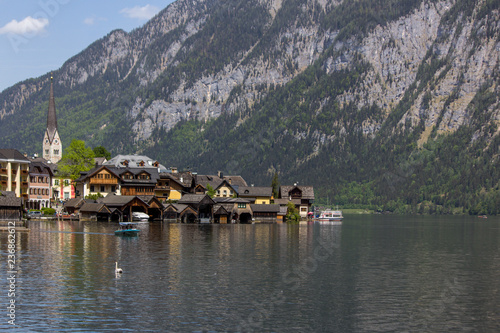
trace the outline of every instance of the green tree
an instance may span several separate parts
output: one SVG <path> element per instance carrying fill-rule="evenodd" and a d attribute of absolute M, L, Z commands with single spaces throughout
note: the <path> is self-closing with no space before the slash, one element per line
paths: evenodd
<path fill-rule="evenodd" d="M 65 151 L 58 165 L 58 169 L 59 177 L 69 178 L 73 180 L 77 179 L 80 175 L 80 172 L 84 172 L 90 170 L 94 165 L 94 152 L 89 148 L 85 146 L 85 142 L 81 140 L 76 140 L 74 139 Z"/>
<path fill-rule="evenodd" d="M 209 184 L 207 184 L 207 193 L 212 199 L 215 195 L 215 189 Z"/>
<path fill-rule="evenodd" d="M 271 185 L 272 189 L 272 191 L 274 199 L 277 199 L 279 194 L 279 189 L 280 185 L 278 177 L 278 173 L 276 172 L 275 172 L 273 177 Z"/>
<path fill-rule="evenodd" d="M 288 202 L 287 205 L 286 222 L 290 224 L 298 224 L 300 221 L 300 216 L 299 212 L 295 206 L 296 205 L 292 202 Z"/>
<path fill-rule="evenodd" d="M 99 198 L 101 198 L 104 196 L 99 192 L 96 194 L 87 194 L 89 195 L 85 196 L 85 199 L 96 200 Z"/>
<path fill-rule="evenodd" d="M 103 157 L 107 159 L 105 160 L 110 160 L 111 158 L 111 154 L 105 147 L 101 146 L 97 146 L 93 148 L 93 150 L 95 157 Z"/>

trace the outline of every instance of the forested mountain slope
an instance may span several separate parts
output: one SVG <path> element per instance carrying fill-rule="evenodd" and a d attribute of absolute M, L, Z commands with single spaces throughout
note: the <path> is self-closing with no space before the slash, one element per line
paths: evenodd
<path fill-rule="evenodd" d="M 332 1 L 288 0 L 207 1 L 178 0 L 142 27 L 131 32 L 114 31 L 68 61 L 55 74 L 59 128 L 63 142 L 83 138 L 90 146 L 103 145 L 114 153 L 140 151 L 169 165 L 205 172 L 222 171 L 241 174 L 252 184 L 268 185 L 275 171 L 282 182 L 315 185 L 317 201 L 346 205 L 369 205 L 374 208 L 399 211 L 496 213 L 500 207 L 498 159 L 499 149 L 499 105 L 500 3 L 492 0 L 471 1 L 389 0 Z M 0 94 L 0 135 L 3 145 L 31 152 L 40 151 L 48 100 L 49 79 L 48 75 L 17 84 Z"/>

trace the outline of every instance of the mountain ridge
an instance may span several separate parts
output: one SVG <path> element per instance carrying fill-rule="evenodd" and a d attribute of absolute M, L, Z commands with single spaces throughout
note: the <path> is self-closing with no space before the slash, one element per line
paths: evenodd
<path fill-rule="evenodd" d="M 431 206 L 475 208 L 485 202 L 484 195 L 497 196 L 498 184 L 485 178 L 498 179 L 498 172 L 485 167 L 471 195 L 461 201 L 452 193 L 454 178 L 449 169 L 472 176 L 469 172 L 453 165 L 453 156 L 433 175 L 416 168 L 440 164 L 438 152 L 454 150 L 447 141 L 458 143 L 464 154 L 457 157 L 462 165 L 470 159 L 477 162 L 487 155 L 492 166 L 498 164 L 498 125 L 500 117 L 498 95 L 499 63 L 499 7 L 496 1 L 434 0 L 333 2 L 304 0 L 246 1 L 184 0 L 174 2 L 143 26 L 128 33 L 116 29 L 69 60 L 55 74 L 60 136 L 83 139 L 91 145 L 105 144 L 114 153 L 125 151 L 146 152 L 171 164 L 208 171 L 212 168 L 241 173 L 253 182 L 267 182 L 275 171 L 286 181 L 306 181 L 318 188 L 319 197 L 349 197 L 348 201 L 380 207 L 391 200 L 402 206 L 422 207 L 423 202 Z M 13 124 L 18 122 L 34 130 L 20 135 L 28 144 L 20 148 L 39 150 L 36 132 L 42 132 L 47 95 L 48 75 L 13 86 L 0 94 L 0 111 L 2 139 L 9 144 L 15 142 L 16 134 Z M 362 188 L 373 197 L 357 200 L 356 191 Z M 403 190 L 412 186 L 412 199 Z M 438 186 L 442 178 L 448 182 Z M 425 185 L 432 178 L 434 185 Z"/>

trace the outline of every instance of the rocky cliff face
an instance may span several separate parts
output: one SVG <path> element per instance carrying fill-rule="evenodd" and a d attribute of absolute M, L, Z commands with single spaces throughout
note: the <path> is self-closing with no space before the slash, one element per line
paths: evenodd
<path fill-rule="evenodd" d="M 104 107 L 115 108 L 115 116 L 125 118 L 130 125 L 134 144 L 141 146 L 154 144 L 153 133 L 159 129 L 167 131 L 183 120 L 196 119 L 205 122 L 226 113 L 241 113 L 266 97 L 270 88 L 284 86 L 318 61 L 327 74 L 348 70 L 357 62 L 369 64 L 358 85 L 335 97 L 341 108 L 353 102 L 358 109 L 375 104 L 383 114 L 365 119 L 357 126 L 364 135 L 373 136 L 382 128 L 388 116 L 400 109 L 404 100 L 405 108 L 396 123 L 416 127 L 423 121 L 427 129 L 421 136 L 420 144 L 424 143 L 434 126 L 440 134 L 452 132 L 471 121 L 470 104 L 478 91 L 488 85 L 490 89 L 497 89 L 493 82 L 498 81 L 500 20 L 498 8 L 493 6 L 491 12 L 484 9 L 491 1 L 478 1 L 466 7 L 463 1 L 413 1 L 414 5 L 408 12 L 382 23 L 367 31 L 345 35 L 344 26 L 329 24 L 335 11 L 348 5 L 346 1 L 306 0 L 268 0 L 237 2 L 217 0 L 178 0 L 142 27 L 131 32 L 114 31 L 68 61 L 54 75 L 58 84 L 55 88 L 66 95 L 93 90 L 103 90 Z M 39 93 L 48 86 L 48 76 L 24 82 L 7 89 L 0 96 L 0 118 L 4 119 L 24 113 L 44 102 L 45 95 Z M 229 50 L 210 50 L 211 40 L 221 40 L 225 30 L 216 24 L 222 19 L 241 25 L 240 29 L 255 24 L 246 36 L 230 36 L 232 42 L 249 41 L 239 46 L 222 44 L 218 47 Z M 318 150 L 320 146 L 346 132 L 346 127 L 339 123 L 336 137 L 315 128 L 298 136 L 312 136 L 317 143 L 310 153 Z M 113 119 L 107 114 L 84 140 L 105 139 Z M 492 119 L 499 123 L 498 103 L 491 107 Z M 242 21 L 250 7 L 259 19 Z M 318 113 L 329 99 L 323 99 L 312 113 Z M 66 105 L 68 113 L 79 112 L 78 106 Z M 211 61 L 203 66 L 205 58 Z M 12 135 L 6 130 L 4 136 Z"/>

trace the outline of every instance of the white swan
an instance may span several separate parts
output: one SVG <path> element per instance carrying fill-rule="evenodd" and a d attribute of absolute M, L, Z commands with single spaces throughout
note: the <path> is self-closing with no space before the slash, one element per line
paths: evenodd
<path fill-rule="evenodd" d="M 119 269 L 117 262 L 115 262 L 115 267 L 116 265 L 115 272 L 115 273 L 119 273 L 119 274 L 123 273 L 123 271 L 120 267 Z"/>

